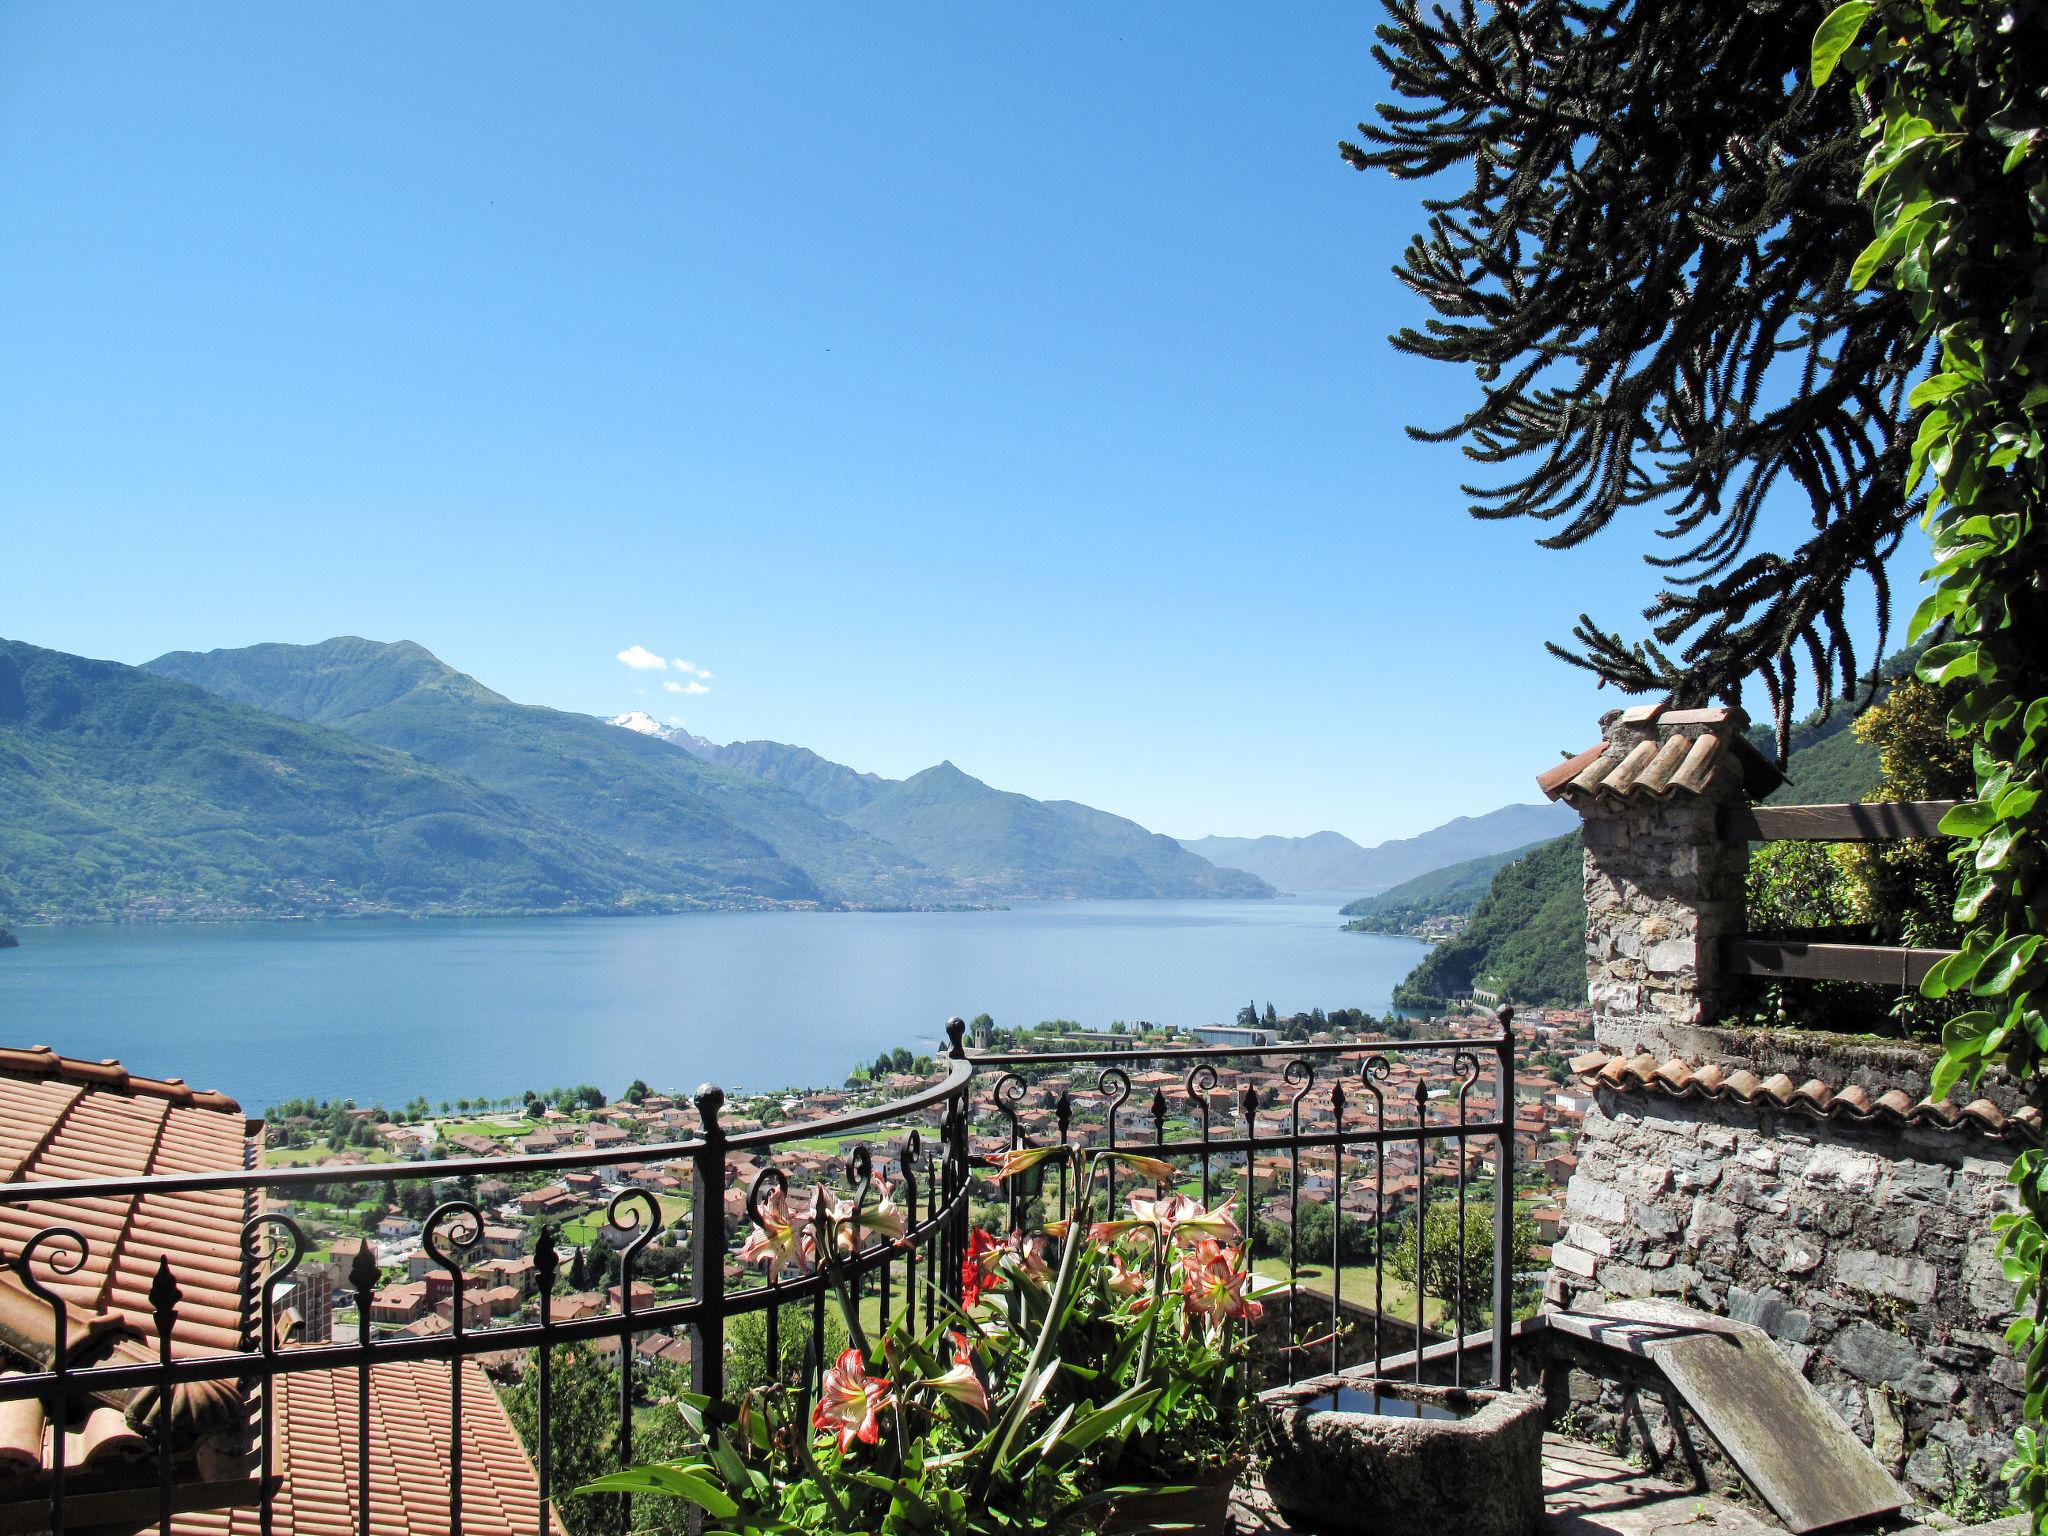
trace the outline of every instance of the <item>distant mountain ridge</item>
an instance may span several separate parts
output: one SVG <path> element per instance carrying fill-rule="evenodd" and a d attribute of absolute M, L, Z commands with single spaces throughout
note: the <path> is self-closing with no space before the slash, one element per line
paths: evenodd
<path fill-rule="evenodd" d="M 643 900 L 630 867 L 563 827 L 502 796 L 434 766 L 316 725 L 295 722 L 132 667 L 0 640 L 0 914 L 12 919 L 209 919 L 277 915 L 631 910 Z"/>
<path fill-rule="evenodd" d="M 720 747 L 693 736 L 686 741 L 667 736 L 675 746 L 776 783 L 959 883 L 967 892 L 994 900 L 1025 893 L 1042 899 L 1264 897 L 1273 894 L 1269 885 L 1244 871 L 1220 868 L 1189 853 L 1173 840 L 1121 817 L 1070 801 L 1045 801 L 993 788 L 946 761 L 899 782 L 852 769 L 805 748 L 767 741 L 744 741 Z"/>
<path fill-rule="evenodd" d="M 386 643 L 342 637 L 311 646 L 271 644 L 205 653 L 173 652 L 146 664 L 146 670 L 190 682 L 241 703 L 321 725 L 400 751 L 475 781 L 620 852 L 624 867 L 649 889 L 740 903 L 894 906 L 957 902 L 949 882 L 787 792 L 639 733 L 613 728 L 594 717 L 515 703 L 410 642 Z"/>
<path fill-rule="evenodd" d="M 899 783 L 852 770 L 799 747 L 752 741 L 722 747 L 638 711 L 606 720 L 514 702 L 413 644 L 341 637 L 312 646 L 271 644 L 205 653 L 172 652 L 147 664 L 144 673 L 195 685 L 227 700 L 386 747 L 527 807 L 536 820 L 586 840 L 598 861 L 617 870 L 618 899 L 654 903 L 879 907 L 950 905 L 1032 898 L 1270 896 L 1272 890 L 1254 876 L 1219 869 L 1131 822 L 1085 807 L 1004 793 L 945 765 Z"/>
<path fill-rule="evenodd" d="M 1390 840 L 1367 849 L 1331 830 L 1300 838 L 1269 836 L 1257 838 L 1208 837 L 1182 841 L 1182 846 L 1219 865 L 1251 872 L 1278 888 L 1298 892 L 1336 892 L 1369 897 L 1413 878 L 1471 859 L 1506 852 L 1567 831 L 1577 825 L 1577 817 L 1566 806 L 1517 803 L 1474 817 L 1459 817 L 1410 838 Z"/>

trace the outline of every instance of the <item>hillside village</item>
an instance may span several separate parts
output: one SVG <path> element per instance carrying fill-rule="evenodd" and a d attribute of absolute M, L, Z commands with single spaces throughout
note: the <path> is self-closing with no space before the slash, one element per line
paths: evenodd
<path fill-rule="evenodd" d="M 630 1186 L 661 1199 L 664 1229 L 636 1262 L 635 1305 L 683 1298 L 687 1281 L 690 1162 L 669 1149 L 697 1134 L 698 1115 L 687 1097 L 634 1086 L 630 1097 L 597 1105 L 527 1101 L 526 1111 L 493 1117 L 382 1117 L 376 1108 L 328 1106 L 325 1119 L 298 1106 L 265 1122 L 269 1162 L 346 1168 L 352 1182 L 316 1186 L 271 1207 L 298 1219 L 316 1248 L 280 1298 L 301 1343 L 359 1338 L 351 1276 L 365 1251 L 378 1276 L 368 1323 L 377 1336 L 429 1337 L 453 1329 L 454 1285 L 422 1244 L 422 1225 L 434 1201 L 460 1195 L 475 1200 L 489 1219 L 463 1278 L 464 1327 L 533 1318 L 537 1307 L 535 1249 L 552 1230 L 568 1282 L 551 1304 L 556 1322 L 620 1309 L 618 1252 L 635 1234 L 607 1223 L 607 1202 Z M 1517 1200 L 1544 1246 L 1558 1234 L 1563 1189 L 1575 1166 L 1570 1140 L 1590 1104 L 1564 1063 L 1591 1043 L 1591 1018 L 1582 1010 L 1534 1010 L 1515 1021 L 1522 1052 L 1516 1084 Z M 1335 1203 L 1350 1222 L 1396 1221 L 1424 1190 L 1455 1185 L 1458 1160 L 1439 1143 L 1421 1168 L 1414 1145 L 1394 1142 L 1380 1170 L 1363 1147 L 1337 1158 L 1329 1147 L 1252 1158 L 1249 1177 L 1257 1227 L 1284 1233 L 1292 1212 Z M 1028 1032 L 1006 1046 L 1125 1045 L 1131 1050 L 1130 1093 L 1117 1121 L 1123 1142 L 1149 1138 L 1155 1108 L 1164 1105 L 1167 1140 L 1199 1143 L 1202 1110 L 1170 1052 L 1201 1043 L 1189 1034 L 1155 1031 L 1141 1037 Z M 931 1081 L 913 1072 L 860 1072 L 845 1088 L 760 1096 L 730 1104 L 720 1123 L 729 1135 L 893 1101 Z M 1257 1096 L 1259 1131 L 1285 1129 L 1298 1084 L 1283 1077 L 1288 1057 L 1258 1055 L 1262 1032 L 1245 1053 L 1217 1064 L 1205 1107 L 1214 1136 L 1237 1135 L 1244 1092 Z M 1015 1133 L 1033 1144 L 1059 1139 L 1059 1100 L 1068 1097 L 1072 1138 L 1101 1140 L 1105 1114 L 1091 1072 L 1036 1070 L 1016 1111 Z M 569 1152 L 619 1157 L 606 1168 L 459 1178 L 402 1184 L 363 1179 L 366 1155 L 389 1160 L 489 1159 Z M 814 1185 L 844 1189 L 847 1151 L 864 1139 L 891 1172 L 907 1123 L 841 1142 L 827 1138 L 784 1145 L 775 1160 L 799 1206 Z M 1388 1126 L 1411 1123 L 1419 1092 L 1427 1091 L 1432 1123 L 1456 1119 L 1457 1080 L 1444 1056 L 1396 1059 L 1382 1085 Z M 1306 1031 L 1307 1016 L 1280 1025 L 1310 1043 L 1356 1046 L 1337 1057 L 1352 1083 L 1346 1127 L 1360 1129 L 1371 1102 L 1356 1076 L 1375 1044 L 1396 1037 L 1377 1029 Z M 1402 1036 L 1481 1040 L 1498 1029 L 1492 1016 L 1470 1013 L 1424 1021 L 1394 1021 Z M 976 1159 L 992 1161 L 1011 1143 L 1011 1122 L 984 1094 L 970 1140 Z M 760 1164 L 735 1152 L 725 1197 L 728 1231 L 746 1230 L 746 1195 Z M 1334 1129 L 1329 1093 L 1320 1089 L 1302 1100 L 1301 1130 L 1322 1134 Z M 1218 1201 L 1245 1184 L 1244 1157 L 1218 1153 L 1212 1172 Z M 635 1345 L 651 1361 L 687 1362 L 687 1340 L 654 1333 Z M 1475 1122 L 1492 1117 L 1491 1082 L 1483 1074 L 1466 1096 L 1465 1115 Z M 1491 1160 L 1474 1147 L 1466 1171 L 1469 1181 L 1491 1178 Z M 753 1283 L 735 1259 L 728 1258 L 729 1283 Z M 324 1128 L 339 1122 L 351 1128 L 335 1147 Z M 488 1361 L 503 1374 L 518 1370 L 518 1356 Z"/>

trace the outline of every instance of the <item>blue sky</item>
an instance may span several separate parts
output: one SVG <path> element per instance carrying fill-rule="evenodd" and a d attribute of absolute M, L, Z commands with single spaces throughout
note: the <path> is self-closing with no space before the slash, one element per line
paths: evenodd
<path fill-rule="evenodd" d="M 0 634 L 133 663 L 166 651 L 351 634 L 413 639 L 516 699 L 600 713 L 641 707 L 720 740 L 771 736 L 892 776 L 947 758 L 1000 786 L 1098 804 L 1175 834 L 1342 831 L 1367 843 L 1532 795 L 1531 775 L 1589 738 L 1606 697 L 1541 650 L 1583 610 L 1625 624 L 1653 590 L 1636 529 L 1567 555 L 1535 550 L 1530 527 L 1466 519 L 1456 450 L 1408 442 L 1404 422 L 1442 423 L 1470 388 L 1455 372 L 1396 355 L 1384 336 L 1422 314 L 1388 271 L 1418 220 L 1415 191 L 1350 171 L 1334 147 L 1382 95 L 1364 6 L 106 6 L 15 3 L 0 9 Z M 623 665 L 633 646 L 696 671 Z"/>

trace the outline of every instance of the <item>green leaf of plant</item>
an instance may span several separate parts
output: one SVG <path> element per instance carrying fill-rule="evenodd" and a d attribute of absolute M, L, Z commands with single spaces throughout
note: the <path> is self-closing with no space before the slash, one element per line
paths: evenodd
<path fill-rule="evenodd" d="M 1968 381 L 1958 374 L 1945 372 L 1933 376 L 1915 387 L 1908 398 L 1908 406 L 1915 409 L 1925 405 L 1947 399 L 1965 387 Z"/>
<path fill-rule="evenodd" d="M 2008 861 L 2013 845 L 2021 831 L 2020 825 L 2012 822 L 1999 822 L 1984 834 L 1978 843 L 1974 857 L 1975 868 L 1986 871 L 2002 869 Z"/>
<path fill-rule="evenodd" d="M 1812 45 L 1811 72 L 1813 85 L 1824 85 L 1833 73 L 1842 56 L 1855 42 L 1873 9 L 1870 0 L 1848 0 L 1827 15 L 1816 32 Z"/>
<path fill-rule="evenodd" d="M 1924 681 L 1939 686 L 1976 676 L 1982 667 L 1981 645 L 1975 640 L 1957 640 L 1930 647 L 1916 665 L 1916 674 Z"/>
<path fill-rule="evenodd" d="M 682 1498 L 701 1507 L 715 1518 L 724 1519 L 737 1513 L 738 1505 L 722 1490 L 702 1475 L 702 1465 L 655 1464 L 626 1470 L 597 1479 L 576 1489 L 577 1494 L 613 1492 L 662 1495 Z"/>
<path fill-rule="evenodd" d="M 1936 828 L 1939 832 L 1946 835 L 1963 838 L 1981 837 L 1995 825 L 1998 819 L 1994 807 L 1985 801 L 1973 801 L 1960 802 L 1943 815 Z"/>
<path fill-rule="evenodd" d="M 1970 987 L 1971 993 L 1981 996 L 1995 996 L 2010 990 L 2043 944 L 2043 937 L 2037 933 L 2009 938 L 1997 945 L 1985 959 Z"/>

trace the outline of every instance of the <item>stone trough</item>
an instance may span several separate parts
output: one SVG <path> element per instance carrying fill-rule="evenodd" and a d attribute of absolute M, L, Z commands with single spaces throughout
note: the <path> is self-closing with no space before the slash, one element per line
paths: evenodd
<path fill-rule="evenodd" d="M 1456 1532 L 1464 1536 L 1527 1536 L 1543 1510 L 1542 1447 L 1544 1404 L 1537 1394 L 1416 1385 L 1350 1370 L 1261 1393 L 1256 1441 L 1267 1495 L 1279 1510 L 1310 1519 L 1319 1527 L 1393 1535 Z"/>

